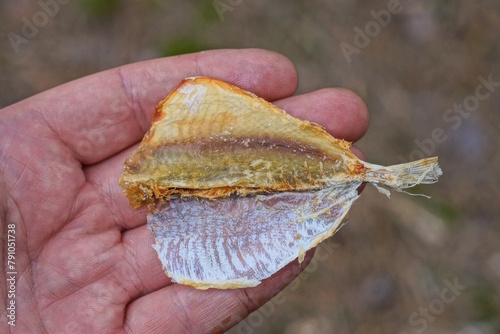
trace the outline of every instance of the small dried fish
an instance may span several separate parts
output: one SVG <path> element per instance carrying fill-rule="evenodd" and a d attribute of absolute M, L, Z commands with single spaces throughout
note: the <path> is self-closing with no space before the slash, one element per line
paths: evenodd
<path fill-rule="evenodd" d="M 418 184 L 434 183 L 442 173 L 437 163 L 437 157 L 386 167 L 360 161 L 350 150 L 351 143 L 333 137 L 318 125 L 298 119 L 251 93 L 216 79 L 202 77 L 186 78 L 156 109 L 151 127 L 136 150 L 127 159 L 119 182 L 133 207 L 149 205 L 148 228 L 153 232 L 156 241 L 155 248 L 167 274 L 176 282 L 193 286 L 200 289 L 217 288 L 225 289 L 255 286 L 298 257 L 301 262 L 306 251 L 332 235 L 338 229 L 353 203 L 358 197 L 357 189 L 364 181 L 372 184 L 387 196 L 390 192 L 381 186 L 400 191 Z"/>

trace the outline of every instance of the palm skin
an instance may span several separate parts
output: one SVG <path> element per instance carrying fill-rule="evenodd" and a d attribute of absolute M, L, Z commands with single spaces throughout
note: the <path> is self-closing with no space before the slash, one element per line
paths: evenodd
<path fill-rule="evenodd" d="M 86 77 L 55 88 L 0 110 L 0 219 L 2 226 L 2 283 L 8 278 L 7 255 L 7 226 L 15 225 L 16 327 L 7 324 L 7 285 L 1 284 L 2 311 L 0 332 L 97 333 L 131 332 L 135 333 L 222 332 L 233 326 L 284 288 L 305 266 L 294 262 L 257 287 L 248 289 L 203 291 L 172 283 L 162 270 L 160 261 L 151 245 L 154 241 L 146 226 L 146 209 L 132 210 L 117 183 L 126 156 L 132 151 L 149 127 L 154 108 L 184 77 L 200 75 L 216 77 L 251 91 L 299 117 L 319 123 L 335 136 L 351 140 L 358 140 L 367 129 L 368 118 L 365 104 L 354 93 L 338 89 L 325 89 L 298 96 L 292 96 L 297 86 L 296 70 L 289 60 L 275 53 L 261 50 L 217 50 L 132 64 Z"/>

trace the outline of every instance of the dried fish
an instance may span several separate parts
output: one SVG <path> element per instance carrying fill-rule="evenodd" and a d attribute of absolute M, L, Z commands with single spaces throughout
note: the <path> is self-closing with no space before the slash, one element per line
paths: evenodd
<path fill-rule="evenodd" d="M 153 232 L 156 241 L 155 248 L 167 274 L 174 281 L 201 289 L 214 288 L 226 289 L 255 286 L 296 258 L 302 261 L 306 251 L 332 235 L 338 229 L 353 203 L 358 197 L 357 188 L 364 182 L 371 183 L 386 195 L 390 192 L 385 187 L 399 191 L 420 184 L 434 183 L 442 173 L 437 163 L 437 157 L 386 167 L 360 161 L 350 150 L 351 143 L 331 136 L 320 126 L 291 116 L 281 109 L 249 92 L 215 79 L 203 77 L 186 78 L 156 109 L 151 127 L 136 150 L 127 159 L 119 182 L 133 207 L 149 205 L 148 228 Z"/>

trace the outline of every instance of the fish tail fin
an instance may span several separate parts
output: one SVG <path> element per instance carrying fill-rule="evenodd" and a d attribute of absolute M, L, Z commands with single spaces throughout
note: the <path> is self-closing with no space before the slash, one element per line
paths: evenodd
<path fill-rule="evenodd" d="M 381 192 L 389 196 L 390 194 L 388 190 L 380 187 L 381 185 L 397 191 L 404 192 L 404 189 L 412 187 L 419 184 L 431 184 L 437 182 L 438 178 L 442 175 L 442 171 L 438 164 L 438 157 L 430 157 L 406 163 L 385 167 L 373 164 L 363 163 L 368 170 L 365 175 L 365 181 L 371 183 Z"/>

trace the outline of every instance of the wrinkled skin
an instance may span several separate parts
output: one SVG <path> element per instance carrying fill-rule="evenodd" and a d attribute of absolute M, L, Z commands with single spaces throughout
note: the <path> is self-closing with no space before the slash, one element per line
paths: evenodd
<path fill-rule="evenodd" d="M 153 236 L 146 228 L 146 209 L 133 210 L 117 184 L 125 157 L 134 149 L 150 125 L 155 105 L 169 93 L 184 77 L 201 75 L 215 77 L 239 86 L 275 103 L 295 116 L 322 124 L 334 136 L 353 141 L 359 139 L 367 128 L 368 118 L 365 104 L 354 93 L 339 89 L 325 89 L 292 97 L 297 85 L 296 70 L 290 61 L 275 53 L 259 50 L 219 50 L 136 63 L 92 75 L 57 87 L 0 110 L 0 219 L 2 226 L 2 271 L 0 332 L 134 333 L 221 332 L 233 326 L 284 288 L 306 266 L 295 261 L 256 288 L 233 290 L 200 290 L 172 283 L 163 271 L 152 246 Z M 7 325 L 7 235 L 8 226 L 15 226 L 16 327 Z"/>

